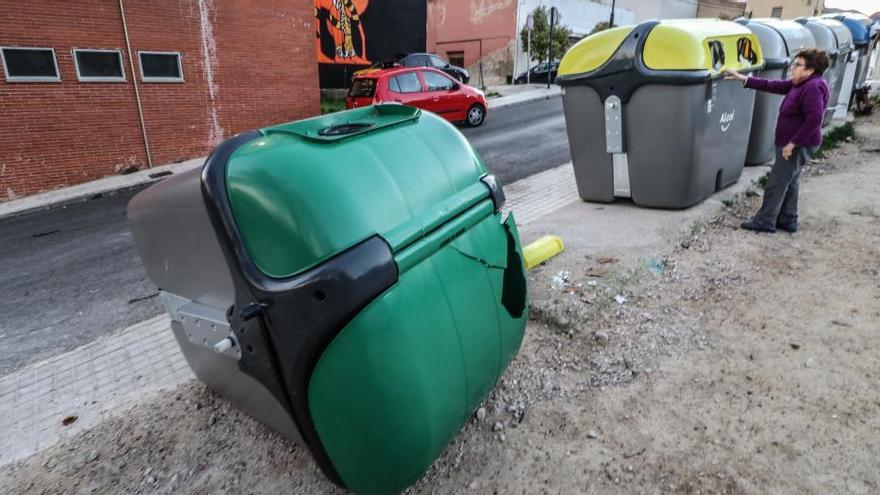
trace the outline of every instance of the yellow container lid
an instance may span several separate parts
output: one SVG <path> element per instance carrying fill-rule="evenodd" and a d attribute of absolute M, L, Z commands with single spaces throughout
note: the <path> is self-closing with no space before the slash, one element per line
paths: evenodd
<path fill-rule="evenodd" d="M 573 46 L 561 60 L 558 76 L 586 75 L 596 71 L 596 77 L 602 76 L 602 68 L 614 57 L 620 47 L 628 41 L 628 37 L 644 36 L 644 40 L 638 40 L 635 56 L 640 57 L 641 64 L 636 63 L 634 69 L 638 69 L 640 65 L 651 71 L 705 71 L 714 76 L 726 69 L 748 70 L 760 68 L 763 64 L 763 57 L 758 39 L 748 28 L 737 23 L 715 19 L 684 19 L 680 20 L 649 21 L 639 26 L 627 26 L 610 29 L 585 38 Z"/>

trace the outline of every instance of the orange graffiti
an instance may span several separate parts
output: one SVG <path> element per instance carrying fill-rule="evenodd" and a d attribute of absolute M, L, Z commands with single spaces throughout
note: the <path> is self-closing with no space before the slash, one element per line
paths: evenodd
<path fill-rule="evenodd" d="M 336 64 L 371 64 L 366 55 L 366 38 L 361 20 L 361 15 L 367 8 L 370 0 L 315 0 L 314 8 L 317 56 L 319 63 Z M 332 59 L 322 49 L 322 30 L 332 39 L 334 51 Z M 360 37 L 360 54 L 355 46 L 355 30 Z"/>

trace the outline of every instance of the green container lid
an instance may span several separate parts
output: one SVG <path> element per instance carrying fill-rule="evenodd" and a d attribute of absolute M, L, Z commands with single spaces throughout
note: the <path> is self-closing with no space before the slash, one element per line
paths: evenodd
<path fill-rule="evenodd" d="M 288 277 L 315 265 L 375 234 L 382 236 L 397 253 L 447 221 L 489 197 L 489 189 L 479 180 L 487 171 L 464 137 L 449 123 L 437 116 L 404 105 L 377 105 L 262 129 L 263 136 L 246 144 L 234 152 L 228 162 L 226 179 L 231 208 L 248 253 L 260 270 L 270 277 Z"/>

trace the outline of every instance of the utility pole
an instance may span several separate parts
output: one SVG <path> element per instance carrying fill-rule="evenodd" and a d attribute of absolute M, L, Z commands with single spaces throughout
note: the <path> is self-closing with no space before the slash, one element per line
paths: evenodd
<path fill-rule="evenodd" d="M 551 88 L 550 87 L 551 81 L 553 53 L 553 42 L 554 20 L 556 16 L 557 12 L 556 7 L 551 7 L 550 12 L 550 21 L 549 23 L 550 27 L 548 36 L 549 38 L 548 49 L 547 82 L 547 89 Z"/>
<path fill-rule="evenodd" d="M 612 0 L 611 12 L 610 17 L 609 24 L 608 28 L 613 28 L 614 26 L 614 14 L 616 2 L 616 0 Z"/>

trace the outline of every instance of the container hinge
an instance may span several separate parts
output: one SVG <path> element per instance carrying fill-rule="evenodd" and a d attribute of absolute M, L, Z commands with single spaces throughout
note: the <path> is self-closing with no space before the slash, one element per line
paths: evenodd
<path fill-rule="evenodd" d="M 225 310 L 201 304 L 180 296 L 166 292 L 160 290 L 160 298 L 172 320 L 180 323 L 183 328 L 185 337 L 192 343 L 212 350 L 217 353 L 237 359 L 241 357 L 240 348 L 227 320 Z"/>
<path fill-rule="evenodd" d="M 605 112 L 606 152 L 612 155 L 614 195 L 620 197 L 631 197 L 628 164 L 628 158 L 623 145 L 624 141 L 622 121 L 622 104 L 619 96 L 613 95 L 606 99 L 604 106 Z"/>

